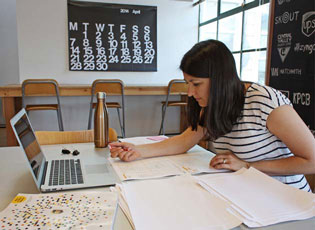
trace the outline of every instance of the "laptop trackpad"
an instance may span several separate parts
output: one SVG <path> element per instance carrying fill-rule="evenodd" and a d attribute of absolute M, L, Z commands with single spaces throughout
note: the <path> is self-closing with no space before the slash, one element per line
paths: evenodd
<path fill-rule="evenodd" d="M 107 173 L 109 172 L 106 164 L 87 164 L 89 165 L 85 165 L 86 173 L 89 174 L 102 174 Z"/>

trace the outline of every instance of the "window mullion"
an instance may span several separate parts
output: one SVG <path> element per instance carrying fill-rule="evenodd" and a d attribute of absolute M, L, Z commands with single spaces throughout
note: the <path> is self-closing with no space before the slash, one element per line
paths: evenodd
<path fill-rule="evenodd" d="M 243 53 L 243 44 L 244 30 L 245 12 L 246 11 L 242 10 L 242 24 L 241 37 L 241 41 L 240 56 L 240 79 L 242 79 L 242 61 L 243 55 L 242 57 Z M 243 4 L 244 2 L 244 0 L 243 0 Z"/>
<path fill-rule="evenodd" d="M 217 23 L 216 36 L 216 40 L 218 40 L 219 25 L 220 21 L 218 19 L 220 15 L 221 4 L 221 0 L 218 0 L 217 9 Z"/>

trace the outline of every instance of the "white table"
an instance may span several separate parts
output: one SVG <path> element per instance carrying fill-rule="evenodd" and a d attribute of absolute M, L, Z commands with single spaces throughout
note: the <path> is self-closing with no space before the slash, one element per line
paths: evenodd
<path fill-rule="evenodd" d="M 0 211 L 6 208 L 9 204 L 18 193 L 27 193 L 34 194 L 39 193 L 32 176 L 30 172 L 25 158 L 20 147 L 4 147 L 0 149 L 0 154 L 1 158 L 0 165 Z M 62 146 L 66 146 L 70 149 L 74 147 L 78 149 L 87 148 L 91 151 L 95 150 L 93 142 L 92 144 L 83 144 L 55 146 L 42 146 L 43 151 L 48 159 L 54 154 L 60 154 Z M 124 214 L 120 208 L 118 209 L 114 226 L 114 230 L 133 230 Z M 100 187 L 98 188 L 85 189 L 85 191 L 97 191 L 95 190 L 109 191 L 109 187 Z M 98 149 L 96 151 L 105 153 L 108 157 L 108 150 L 102 149 Z M 82 152 L 79 154 L 89 154 L 86 152 Z"/>
<path fill-rule="evenodd" d="M 12 200 L 18 193 L 30 193 L 32 194 L 39 193 L 34 182 L 31 174 L 27 166 L 26 160 L 20 148 L 21 147 L 4 147 L 0 149 L 1 162 L 0 160 L 0 211 L 2 211 Z M 296 221 L 283 223 L 262 228 L 258 228 L 261 230 L 293 230 L 297 229 L 302 230 L 315 230 L 315 218 L 314 218 L 302 221 Z M 114 230 L 130 230 L 132 229 L 127 219 L 119 207 L 114 226 Z M 104 156 L 108 156 L 109 154 L 107 149 L 99 149 L 95 150 L 93 142 L 87 144 L 83 144 L 61 145 L 69 148 L 86 149 L 104 154 Z M 48 158 L 55 154 L 60 154 L 61 148 L 60 144 L 55 146 L 42 146 L 43 150 Z M 108 186 L 107 187 L 97 188 L 86 189 L 86 191 L 93 190 L 109 190 Z M 250 229 L 243 225 L 242 225 L 234 229 Z M 81 154 L 89 154 L 85 152 L 81 152 Z"/>

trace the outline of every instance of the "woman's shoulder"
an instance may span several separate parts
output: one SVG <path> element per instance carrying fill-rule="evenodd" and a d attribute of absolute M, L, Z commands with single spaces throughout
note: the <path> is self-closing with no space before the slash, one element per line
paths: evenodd
<path fill-rule="evenodd" d="M 252 83 L 252 84 L 248 89 L 246 94 L 245 97 L 247 101 L 261 101 L 268 104 L 272 103 L 273 104 L 277 107 L 286 104 L 292 105 L 289 99 L 280 91 L 269 86 L 259 85 L 261 84 L 256 83 Z"/>
<path fill-rule="evenodd" d="M 271 93 L 275 91 L 277 91 L 273 88 L 268 86 L 264 86 L 257 83 L 252 83 L 248 89 L 247 92 L 249 95 L 266 96 L 270 98 L 271 98 Z"/>

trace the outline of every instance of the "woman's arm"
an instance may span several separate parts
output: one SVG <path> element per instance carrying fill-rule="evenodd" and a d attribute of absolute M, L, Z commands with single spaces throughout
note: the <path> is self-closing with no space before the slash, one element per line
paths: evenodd
<path fill-rule="evenodd" d="M 291 157 L 274 160 L 266 160 L 249 163 L 238 158 L 232 153 L 219 154 L 211 160 L 210 165 L 218 169 L 226 169 L 237 170 L 243 167 L 247 168 L 251 166 L 270 175 L 282 175 L 305 174 L 311 174 L 315 173 L 315 140 L 311 132 L 293 108 L 288 105 L 284 105 L 273 110 L 267 119 L 267 127 L 271 133 L 278 137 L 291 151 L 295 155 Z"/>
<path fill-rule="evenodd" d="M 177 154 L 184 153 L 194 146 L 201 140 L 204 135 L 203 127 L 198 126 L 197 131 L 192 131 L 191 128 L 186 129 L 182 134 L 178 135 L 157 143 L 141 145 L 136 146 L 132 144 L 123 142 L 121 143 L 111 143 L 110 146 L 111 157 L 116 158 L 114 157 L 118 157 L 124 161 L 130 161 L 134 160 L 138 158 L 144 158 L 160 156 L 167 155 L 172 155 Z"/>
<path fill-rule="evenodd" d="M 272 175 L 301 174 L 311 174 L 315 173 L 315 141 L 314 137 L 308 128 L 296 112 L 291 106 L 285 105 L 273 110 L 267 120 L 267 127 L 271 133 L 278 137 L 291 151 L 294 155 L 294 156 L 282 159 L 269 161 L 260 161 L 251 163 L 252 166 L 262 171 Z"/>

